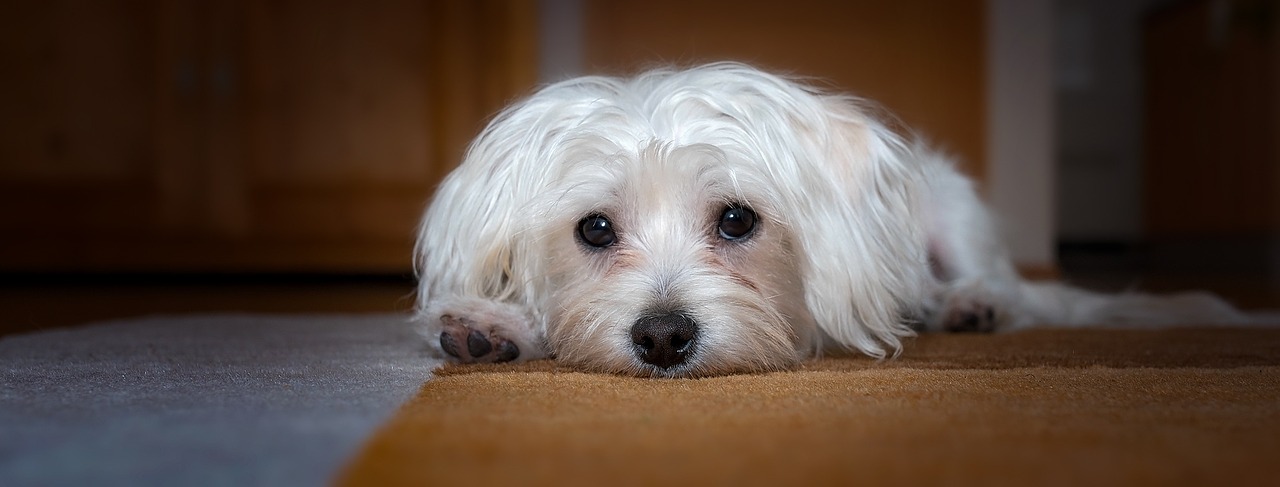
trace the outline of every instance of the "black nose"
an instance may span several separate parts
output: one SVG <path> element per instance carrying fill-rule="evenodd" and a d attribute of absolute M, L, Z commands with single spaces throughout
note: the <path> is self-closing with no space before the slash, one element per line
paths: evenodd
<path fill-rule="evenodd" d="M 636 321 L 631 330 L 631 335 L 638 356 L 645 362 L 665 369 L 683 363 L 693 351 L 697 333 L 697 324 L 690 318 L 682 314 L 670 313 L 643 317 Z"/>

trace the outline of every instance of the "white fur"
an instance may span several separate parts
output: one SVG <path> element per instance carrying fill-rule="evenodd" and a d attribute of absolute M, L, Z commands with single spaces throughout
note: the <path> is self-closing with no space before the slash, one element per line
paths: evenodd
<path fill-rule="evenodd" d="M 1159 323 L 1240 319 L 1235 309 L 1210 296 L 1173 301 L 1146 296 L 1110 297 L 1063 286 L 1022 282 L 998 240 L 992 220 L 970 183 L 942 156 L 892 133 L 853 98 L 829 94 L 740 64 L 718 63 L 685 70 L 654 70 L 632 78 L 584 77 L 548 86 L 498 115 L 474 141 L 461 165 L 441 184 L 420 228 L 415 264 L 420 275 L 419 312 L 425 334 L 434 341 L 451 330 L 458 341 L 474 331 L 498 344 L 504 339 L 519 347 L 518 361 L 552 356 L 583 368 L 641 375 L 688 376 L 787 368 L 825 349 L 852 349 L 879 358 L 899 352 L 902 339 L 920 328 L 1020 328 L 1034 323 L 1099 324 L 1137 320 Z M 698 323 L 698 348 L 684 363 L 664 369 L 639 360 L 629 331 L 640 317 L 674 308 Z M 742 242 L 720 239 L 715 225 L 728 204 L 744 204 L 760 216 L 755 232 Z M 617 242 L 606 250 L 589 249 L 576 239 L 576 223 L 591 214 L 608 215 L 617 230 Z M 441 317 L 467 317 L 470 327 L 445 329 Z"/>

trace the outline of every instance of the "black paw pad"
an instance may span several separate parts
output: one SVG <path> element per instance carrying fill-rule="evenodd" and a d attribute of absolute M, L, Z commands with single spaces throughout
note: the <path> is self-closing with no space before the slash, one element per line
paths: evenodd
<path fill-rule="evenodd" d="M 489 354 L 492 350 L 492 345 L 487 337 L 478 330 L 471 330 L 467 338 L 467 347 L 472 357 L 477 357 Z"/>
<path fill-rule="evenodd" d="M 497 354 L 495 358 L 495 362 L 508 362 L 517 358 L 520 352 L 517 346 L 512 342 L 503 340 L 499 345 Z"/>
<path fill-rule="evenodd" d="M 959 311 L 954 311 L 944 325 L 945 330 L 951 332 L 989 332 L 994 330 L 996 322 L 996 313 L 993 307 L 983 306 L 975 309 Z"/>
<path fill-rule="evenodd" d="M 440 347 L 447 355 L 464 363 L 492 363 L 513 361 L 519 357 L 520 351 L 516 344 L 492 332 L 483 331 L 487 327 L 464 317 L 456 317 L 444 314 L 441 318 L 443 326 L 439 339 Z"/>
<path fill-rule="evenodd" d="M 458 344 L 455 338 L 447 331 L 441 333 L 439 339 L 442 350 L 452 357 L 460 357 Z"/>

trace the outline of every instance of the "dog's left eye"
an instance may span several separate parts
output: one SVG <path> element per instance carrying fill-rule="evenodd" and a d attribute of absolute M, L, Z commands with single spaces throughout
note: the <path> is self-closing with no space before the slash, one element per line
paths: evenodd
<path fill-rule="evenodd" d="M 756 214 L 749 208 L 738 206 L 730 206 L 724 210 L 720 218 L 718 229 L 721 237 L 730 240 L 736 240 L 741 239 L 750 235 L 754 229 L 756 222 Z"/>
<path fill-rule="evenodd" d="M 598 248 L 603 248 L 613 244 L 616 239 L 616 235 L 609 219 L 601 215 L 590 215 L 579 221 L 578 228 L 578 237 L 587 245 Z"/>

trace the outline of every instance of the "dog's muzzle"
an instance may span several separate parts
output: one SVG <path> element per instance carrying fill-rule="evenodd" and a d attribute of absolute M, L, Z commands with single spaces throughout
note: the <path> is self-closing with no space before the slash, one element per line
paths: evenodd
<path fill-rule="evenodd" d="M 658 315 L 646 316 L 637 320 L 631 329 L 632 340 L 635 345 L 635 353 L 646 363 L 665 369 L 684 363 L 688 357 L 692 355 L 696 347 L 698 328 L 695 321 L 682 313 L 667 313 Z"/>

